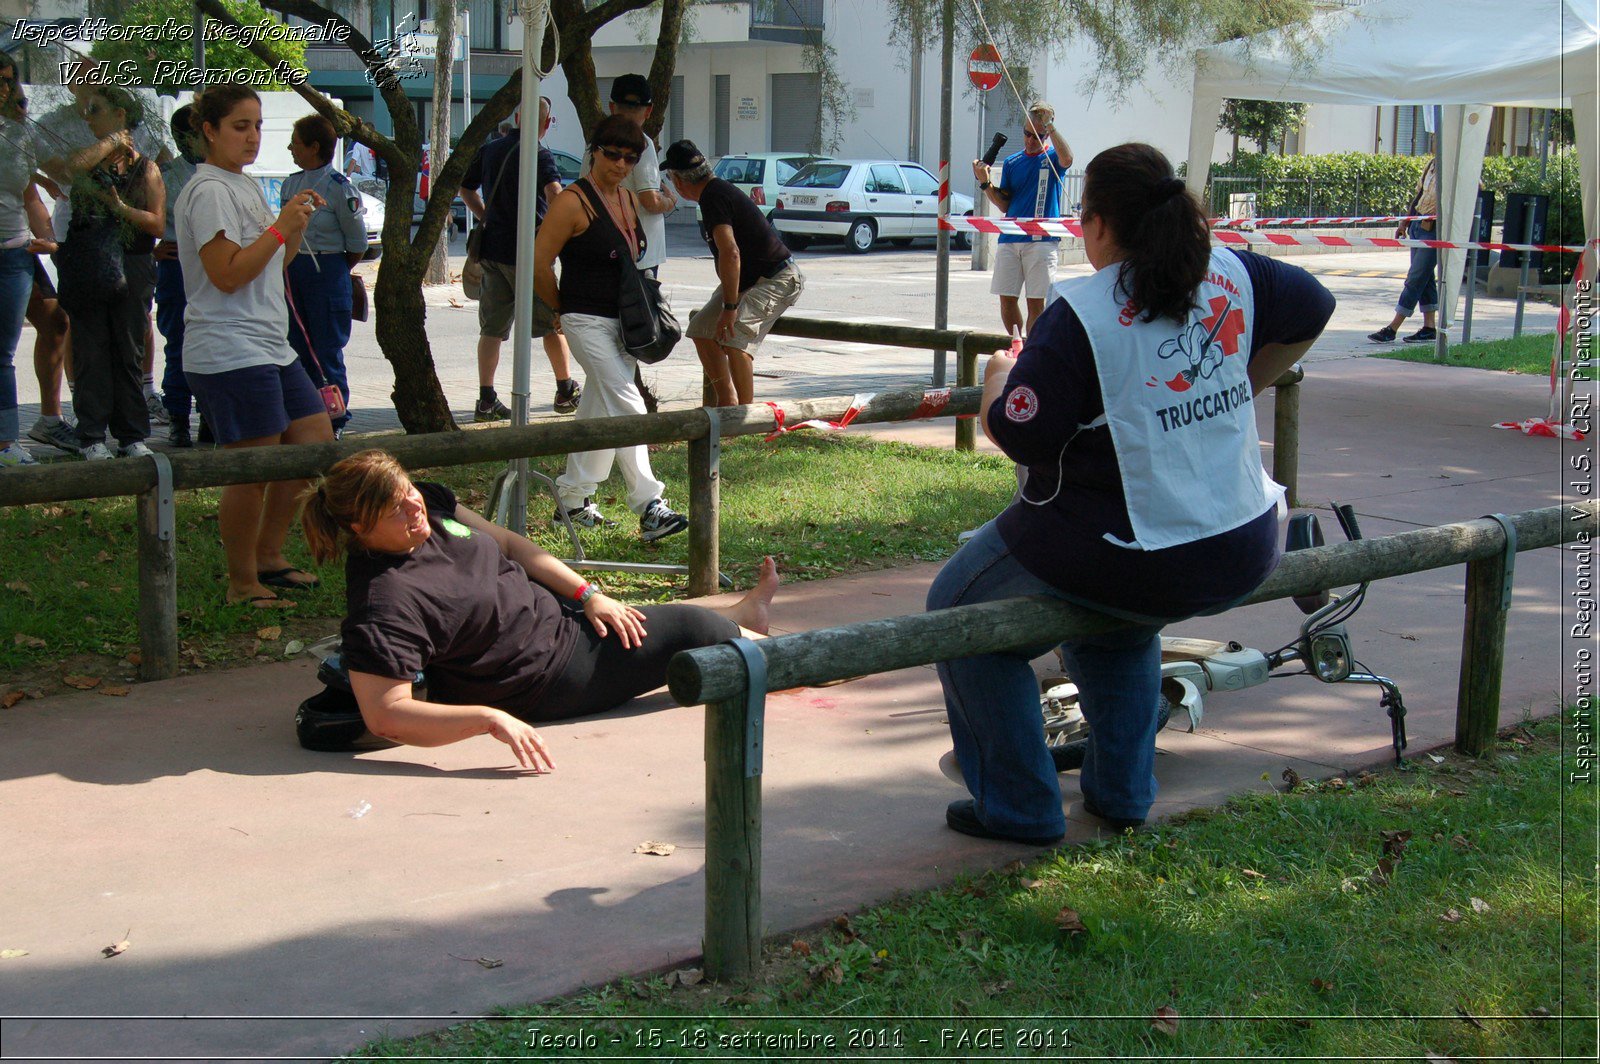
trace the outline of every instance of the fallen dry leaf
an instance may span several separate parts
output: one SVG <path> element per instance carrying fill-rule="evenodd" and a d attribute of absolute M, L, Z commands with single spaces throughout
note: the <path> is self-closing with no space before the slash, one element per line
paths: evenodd
<path fill-rule="evenodd" d="M 742 1006 L 764 1005 L 770 1000 L 766 995 L 751 991 L 732 995 L 725 999 L 728 1005 Z"/>
<path fill-rule="evenodd" d="M 1240 869 L 1240 874 L 1247 878 L 1263 880 L 1267 877 L 1264 874 L 1252 869 Z"/>
<path fill-rule="evenodd" d="M 1041 889 L 1045 884 L 1043 880 L 1024 877 L 1020 880 L 1020 884 L 1024 889 L 1031 890 Z"/>
<path fill-rule="evenodd" d="M 1171 1036 L 1177 1035 L 1180 1015 L 1176 1009 L 1169 1005 L 1158 1007 L 1152 1017 L 1151 1022 L 1152 1028 L 1161 1033 Z"/>
<path fill-rule="evenodd" d="M 504 962 L 502 959 L 485 957 L 477 957 L 475 962 L 486 969 L 493 969 L 503 966 Z"/>
<path fill-rule="evenodd" d="M 996 997 L 1004 994 L 1010 991 L 1014 985 L 1011 980 L 1002 980 L 1002 981 L 984 984 L 983 989 L 986 995 L 990 997 Z"/>
<path fill-rule="evenodd" d="M 1411 830 L 1385 830 L 1380 832 L 1380 837 L 1382 841 L 1383 853 L 1386 857 L 1391 857 L 1397 860 L 1403 855 L 1407 843 L 1413 834 Z"/>
<path fill-rule="evenodd" d="M 669 856 L 675 851 L 675 844 L 652 841 L 646 841 L 635 847 L 634 854 Z"/>
<path fill-rule="evenodd" d="M 113 557 L 108 551 L 102 550 L 95 557 L 95 561 L 99 564 L 105 564 L 113 561 Z"/>
<path fill-rule="evenodd" d="M 837 962 L 815 966 L 809 970 L 808 975 L 812 983 L 825 982 L 830 982 L 836 985 L 841 985 L 844 979 L 844 972 L 842 966 Z"/>
<path fill-rule="evenodd" d="M 802 940 L 794 940 L 790 946 L 790 950 L 794 955 L 802 957 L 809 957 L 812 951 L 808 943 Z"/>
<path fill-rule="evenodd" d="M 1285 768 L 1281 774 L 1281 778 L 1287 785 L 1289 790 L 1293 790 L 1299 786 L 1302 782 L 1302 777 L 1293 768 Z"/>
<path fill-rule="evenodd" d="M 833 920 L 833 926 L 847 942 L 855 940 L 858 936 L 847 914 L 842 914 Z"/>
<path fill-rule="evenodd" d="M 8 709 L 13 707 L 26 697 L 26 693 L 19 689 L 6 691 L 0 698 L 0 708 Z"/>
<path fill-rule="evenodd" d="M 1530 1015 L 1536 1018 L 1543 1019 L 1548 1019 L 1552 1015 L 1549 1009 L 1543 1006 L 1535 1006 L 1528 1011 Z"/>
<path fill-rule="evenodd" d="M 1445 759 L 1444 757 L 1430 753 L 1427 756 L 1433 763 L 1438 764 L 1444 763 Z"/>
<path fill-rule="evenodd" d="M 74 581 L 74 586 L 78 589 L 88 589 L 90 586 L 87 581 L 79 580 Z"/>
<path fill-rule="evenodd" d="M 13 948 L 9 949 L 0 950 L 0 959 L 15 959 L 28 955 L 28 951 L 24 949 L 17 949 Z"/>
<path fill-rule="evenodd" d="M 1373 884 L 1379 886 L 1388 886 L 1396 865 L 1396 859 L 1389 857 L 1384 857 L 1379 861 L 1376 869 L 1368 877 Z"/>
<path fill-rule="evenodd" d="M 118 685 L 107 685 L 99 687 L 99 693 L 108 696 L 120 697 L 127 696 L 131 691 L 130 685 Z"/>
<path fill-rule="evenodd" d="M 1448 924 L 1454 924 L 1458 923 L 1464 918 L 1464 914 L 1452 907 L 1438 918 L 1442 921 Z"/>
<path fill-rule="evenodd" d="M 126 952 L 131 946 L 131 942 L 126 938 L 113 944 L 102 948 L 102 953 L 104 957 L 108 958 L 116 956 Z"/>
<path fill-rule="evenodd" d="M 259 639 L 266 641 L 275 641 L 280 638 L 282 631 L 281 626 L 268 626 L 257 630 L 256 635 Z"/>
<path fill-rule="evenodd" d="M 1335 990 L 1335 984 L 1319 977 L 1311 979 L 1310 984 L 1313 990 L 1319 993 L 1326 993 Z"/>
<path fill-rule="evenodd" d="M 1087 933 L 1087 927 L 1083 924 L 1080 913 L 1069 907 L 1063 907 L 1056 916 L 1055 923 L 1058 928 L 1069 936 L 1074 936 Z"/>
<path fill-rule="evenodd" d="M 68 675 L 63 677 L 63 683 L 71 687 L 82 690 L 89 690 L 95 688 L 102 682 L 102 678 L 84 675 Z"/>
<path fill-rule="evenodd" d="M 23 581 L 10 581 L 5 584 L 6 589 L 22 594 L 27 595 L 32 595 L 32 587 Z"/>
<path fill-rule="evenodd" d="M 700 984 L 704 979 L 703 970 L 698 968 L 690 968 L 674 971 L 668 983 L 674 981 L 679 985 L 687 987 Z"/>
<path fill-rule="evenodd" d="M 1025 866 L 1022 860 L 1018 859 L 1010 862 L 1000 869 L 1000 875 L 1011 875 L 1021 872 Z"/>
<path fill-rule="evenodd" d="M 1457 849 L 1464 852 L 1473 849 L 1473 844 L 1466 838 L 1463 835 L 1457 834 L 1450 839 L 1450 843 Z"/>
<path fill-rule="evenodd" d="M 1490 906 L 1483 899 L 1476 897 L 1470 897 L 1470 905 L 1474 912 L 1481 915 L 1490 911 Z"/>
<path fill-rule="evenodd" d="M 983 939 L 983 931 L 973 928 L 968 928 L 958 932 L 958 940 L 963 947 L 971 948 Z"/>
<path fill-rule="evenodd" d="M 128 651 L 124 659 L 131 665 L 138 666 L 142 664 L 142 654 L 139 650 Z"/>
<path fill-rule="evenodd" d="M 14 645 L 31 648 L 41 648 L 47 645 L 44 639 L 18 632 L 14 635 Z"/>

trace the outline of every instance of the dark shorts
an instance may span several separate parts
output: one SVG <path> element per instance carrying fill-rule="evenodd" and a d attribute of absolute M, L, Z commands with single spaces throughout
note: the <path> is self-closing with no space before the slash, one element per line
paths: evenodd
<path fill-rule="evenodd" d="M 185 377 L 218 444 L 224 445 L 242 440 L 280 436 L 292 421 L 327 412 L 321 396 L 298 360 L 286 366 L 262 365 L 215 373 L 185 372 Z"/>
<path fill-rule="evenodd" d="M 42 263 L 37 253 L 34 257 L 33 283 L 36 294 L 43 299 L 57 299 L 57 291 Z"/>

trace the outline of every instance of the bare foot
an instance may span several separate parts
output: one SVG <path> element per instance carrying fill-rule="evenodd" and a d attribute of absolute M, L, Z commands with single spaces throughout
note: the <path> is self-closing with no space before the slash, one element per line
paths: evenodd
<path fill-rule="evenodd" d="M 766 556 L 762 562 L 757 583 L 732 609 L 732 619 L 742 627 L 762 635 L 768 634 L 770 605 L 780 583 L 775 561 L 771 556 Z"/>
<path fill-rule="evenodd" d="M 296 605 L 292 600 L 281 598 L 267 588 L 259 584 L 238 593 L 230 589 L 224 598 L 229 605 L 241 605 L 263 610 L 292 608 Z"/>

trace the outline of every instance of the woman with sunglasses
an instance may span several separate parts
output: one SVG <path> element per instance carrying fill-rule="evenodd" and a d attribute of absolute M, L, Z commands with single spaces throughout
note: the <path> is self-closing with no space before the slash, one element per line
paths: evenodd
<path fill-rule="evenodd" d="M 598 123 L 590 139 L 591 173 L 555 197 L 539 227 L 536 238 L 534 286 L 539 298 L 558 313 L 574 357 L 585 370 L 586 380 L 575 417 L 579 419 L 647 413 L 634 379 L 635 360 L 624 351 L 618 305 L 621 271 L 635 268 L 644 244 L 635 198 L 622 185 L 645 149 L 645 133 L 628 117 L 614 114 Z M 641 537 L 649 543 L 687 529 L 688 519 L 670 508 L 661 496 L 665 485 L 653 475 L 645 445 L 570 454 L 565 472 L 557 480 L 561 510 L 572 523 L 586 528 L 611 527 L 592 500 L 599 484 L 609 476 L 614 459 L 621 468 L 629 507 L 639 516 Z M 553 265 L 559 256 L 562 267 L 559 283 Z"/>
<path fill-rule="evenodd" d="M 33 464 L 33 457 L 20 443 L 20 422 L 14 358 L 33 283 L 34 257 L 31 247 L 34 242 L 25 205 L 37 163 L 30 134 L 25 127 L 20 87 L 15 80 L 15 66 L 6 57 L 0 78 L 0 468 Z"/>

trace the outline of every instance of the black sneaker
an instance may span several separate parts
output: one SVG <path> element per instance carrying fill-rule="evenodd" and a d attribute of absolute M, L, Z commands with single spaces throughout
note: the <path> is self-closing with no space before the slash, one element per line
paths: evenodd
<path fill-rule="evenodd" d="M 656 498 L 649 504 L 640 519 L 640 535 L 644 542 L 653 542 L 685 530 L 690 525 L 687 517 L 672 510 L 662 499 Z"/>
<path fill-rule="evenodd" d="M 614 528 L 617 522 L 605 518 L 590 498 L 586 497 L 581 506 L 565 510 L 565 517 L 575 526 L 588 529 L 599 528 Z M 558 508 L 552 520 L 559 524 L 563 519 L 563 512 Z"/>
<path fill-rule="evenodd" d="M 487 404 L 480 402 L 474 407 L 474 421 L 478 423 L 484 423 L 509 420 L 511 416 L 511 410 L 496 397 Z"/>
<path fill-rule="evenodd" d="M 1382 344 L 1391 343 L 1395 341 L 1397 335 L 1395 330 L 1391 327 L 1386 326 L 1374 332 L 1367 335 L 1370 342 Z"/>
<path fill-rule="evenodd" d="M 192 448 L 194 444 L 188 420 L 175 418 L 172 422 L 167 435 L 168 444 L 174 448 Z"/>
<path fill-rule="evenodd" d="M 553 407 L 556 413 L 563 414 L 571 414 L 577 410 L 582 393 L 582 387 L 574 378 L 564 382 L 558 382 Z"/>
<path fill-rule="evenodd" d="M 971 798 L 952 802 L 947 806 L 946 823 L 951 829 L 964 834 L 980 838 L 1014 842 L 1036 846 L 1048 846 L 1060 840 L 1064 833 L 1033 836 L 1011 834 L 990 829 L 980 821 L 975 811 L 975 802 Z"/>
<path fill-rule="evenodd" d="M 1424 326 L 1414 333 L 1403 338 L 1403 342 L 1408 344 L 1419 343 L 1435 343 L 1438 335 L 1437 330 L 1433 327 Z"/>

